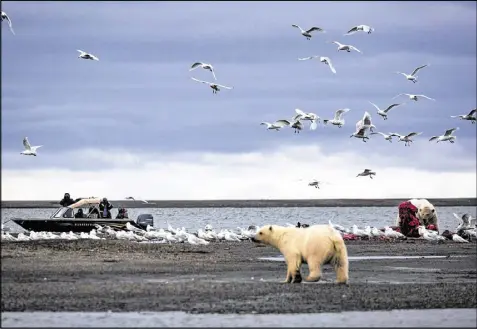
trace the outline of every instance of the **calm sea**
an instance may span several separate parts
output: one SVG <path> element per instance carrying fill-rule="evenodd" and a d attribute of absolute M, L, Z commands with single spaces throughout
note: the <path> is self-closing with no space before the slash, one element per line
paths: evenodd
<path fill-rule="evenodd" d="M 327 223 L 329 219 L 334 223 L 350 228 L 354 223 L 360 227 L 368 225 L 380 228 L 386 225 L 394 225 L 397 214 L 397 207 L 301 207 L 289 208 L 278 207 L 274 208 L 134 208 L 128 209 L 130 218 L 135 219 L 142 213 L 151 213 L 154 217 L 154 223 L 156 227 L 167 228 L 167 222 L 174 227 L 184 227 L 189 231 L 194 231 L 208 224 L 212 225 L 215 229 L 243 227 L 250 225 L 281 224 L 300 222 L 310 224 L 318 224 Z M 455 230 L 459 222 L 451 213 L 456 213 L 461 216 L 464 212 L 476 217 L 476 207 L 439 207 L 437 209 L 441 231 L 446 229 Z M 49 218 L 56 210 L 40 208 L 36 209 L 25 209 L 11 208 L 1 210 L 2 223 L 14 217 L 26 218 L 43 217 Z M 22 231 L 22 229 L 11 221 L 4 225 L 14 232 Z M 113 209 L 113 217 L 117 215 L 117 210 Z"/>

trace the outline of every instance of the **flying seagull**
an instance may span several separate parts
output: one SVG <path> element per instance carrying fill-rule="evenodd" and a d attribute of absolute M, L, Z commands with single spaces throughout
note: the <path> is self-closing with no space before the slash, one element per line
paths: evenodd
<path fill-rule="evenodd" d="M 370 139 L 369 138 L 366 133 L 369 128 L 366 126 L 360 125 L 362 126 L 357 127 L 356 131 L 350 136 L 350 138 L 352 137 L 361 138 L 363 142 L 366 142 L 366 139 Z"/>
<path fill-rule="evenodd" d="M 329 66 L 330 70 L 332 71 L 332 73 L 336 74 L 336 71 L 329 57 L 319 56 L 309 56 L 311 57 L 299 58 L 298 59 L 298 60 L 303 61 L 305 60 L 318 59 L 323 63 Z"/>
<path fill-rule="evenodd" d="M 213 66 L 210 64 L 205 63 L 201 62 L 194 62 L 189 70 L 190 71 L 191 71 L 199 67 L 203 68 L 204 69 L 208 70 L 212 73 L 215 80 L 217 80 Z"/>
<path fill-rule="evenodd" d="M 475 124 L 477 120 L 476 114 L 477 110 L 477 108 L 472 110 L 468 113 L 469 114 L 451 116 L 451 118 L 455 118 L 459 117 L 462 120 L 467 120 L 471 121 L 472 124 Z"/>
<path fill-rule="evenodd" d="M 310 130 L 315 130 L 317 127 L 317 123 L 315 122 L 320 122 L 320 117 L 314 113 L 309 112 L 307 113 L 299 109 L 295 109 L 295 111 L 297 114 L 293 117 L 292 121 L 302 120 L 307 121 L 311 121 Z"/>
<path fill-rule="evenodd" d="M 340 109 L 336 111 L 333 119 L 324 119 L 323 122 L 325 124 L 330 123 L 330 124 L 338 126 L 340 128 L 345 124 L 345 120 L 343 119 L 343 115 L 349 111 L 351 110 L 348 108 L 344 108 L 346 109 Z"/>
<path fill-rule="evenodd" d="M 387 120 L 388 113 L 391 109 L 400 105 L 402 105 L 398 103 L 394 104 L 393 104 L 389 106 L 384 110 L 382 110 L 375 104 L 371 102 L 368 102 L 372 105 L 377 109 L 377 114 L 381 116 L 385 120 Z"/>
<path fill-rule="evenodd" d="M 417 72 L 423 68 L 424 68 L 430 65 L 431 64 L 428 64 L 420 66 L 415 69 L 414 70 L 411 74 L 407 74 L 402 72 L 397 72 L 395 73 L 400 74 L 406 77 L 406 79 L 415 83 L 417 82 L 418 76 L 416 76 Z"/>
<path fill-rule="evenodd" d="M 3 11 L 1 11 L 1 21 L 6 20 L 13 35 L 14 34 L 15 36 L 15 33 L 13 29 L 11 20 L 7 14 Z"/>
<path fill-rule="evenodd" d="M 31 146 L 29 142 L 28 137 L 24 137 L 23 142 L 23 143 L 25 150 L 20 153 L 22 155 L 28 155 L 37 156 L 37 149 L 43 146 L 44 145 L 35 146 Z"/>
<path fill-rule="evenodd" d="M 398 137 L 398 141 L 403 141 L 405 142 L 405 146 L 410 146 L 410 143 L 414 141 L 411 138 L 411 137 L 418 136 L 422 134 L 422 132 L 416 133 L 418 132 L 412 132 L 407 135 L 403 136 L 396 133 L 392 133 L 389 135 Z"/>
<path fill-rule="evenodd" d="M 220 90 L 220 88 L 231 89 L 233 89 L 233 87 L 230 87 L 214 83 L 209 82 L 196 79 L 192 77 L 191 79 L 198 82 L 202 83 L 207 84 L 212 88 L 214 94 L 217 94 Z"/>
<path fill-rule="evenodd" d="M 310 29 L 306 30 L 304 30 L 299 26 L 295 24 L 292 24 L 292 28 L 293 27 L 300 29 L 301 34 L 306 37 L 307 40 L 310 40 L 311 36 L 312 38 L 311 32 L 317 31 L 325 33 L 325 32 L 322 28 L 316 27 L 311 27 Z"/>
<path fill-rule="evenodd" d="M 381 132 L 374 132 L 370 133 L 370 135 L 374 135 L 378 134 L 384 137 L 385 140 L 387 140 L 392 143 L 392 137 L 393 137 L 392 135 L 388 135 Z"/>
<path fill-rule="evenodd" d="M 457 127 L 455 128 L 449 129 L 445 131 L 444 135 L 438 136 L 433 136 L 428 140 L 430 141 L 437 140 L 436 144 L 437 143 L 443 141 L 449 141 L 450 143 L 454 143 L 457 136 L 453 135 L 454 132 L 460 129 Z"/>
<path fill-rule="evenodd" d="M 296 120 L 296 121 L 292 123 L 290 127 L 295 129 L 294 132 L 295 133 L 301 133 L 299 132 L 303 129 L 303 125 L 300 120 Z"/>
<path fill-rule="evenodd" d="M 369 128 L 372 133 L 376 127 L 373 123 L 372 125 L 372 119 L 370 114 L 366 111 L 364 112 L 363 118 L 356 123 L 356 131 L 357 131 L 362 127 Z"/>
<path fill-rule="evenodd" d="M 355 47 L 351 45 L 342 44 L 336 41 L 332 41 L 331 43 L 333 43 L 337 45 L 338 46 L 337 51 L 341 51 L 344 50 L 348 52 L 348 53 L 352 51 L 350 50 L 358 51 L 356 52 L 363 53 L 360 50 Z"/>
<path fill-rule="evenodd" d="M 370 169 L 364 169 L 364 171 L 358 174 L 356 177 L 363 176 L 368 176 L 372 179 L 373 179 L 372 175 L 376 175 L 376 172 L 375 172 Z"/>
<path fill-rule="evenodd" d="M 406 95 L 408 96 L 410 100 L 417 101 L 419 100 L 417 99 L 421 97 L 434 101 L 436 100 L 425 95 L 419 94 L 414 94 L 402 93 L 392 98 L 394 99 L 400 96 Z"/>
<path fill-rule="evenodd" d="M 357 25 L 350 29 L 345 35 L 350 35 L 355 33 L 359 31 L 362 31 L 367 33 L 368 34 L 372 34 L 370 33 L 374 32 L 374 28 L 371 27 L 367 25 Z"/>
<path fill-rule="evenodd" d="M 140 199 L 135 199 L 134 197 L 130 196 L 125 198 L 127 200 L 140 201 L 146 204 L 154 204 L 156 203 L 151 203 L 146 200 Z"/>
<path fill-rule="evenodd" d="M 291 124 L 288 120 L 277 120 L 277 121 L 273 123 L 265 122 L 261 122 L 260 125 L 266 125 L 268 130 L 274 130 L 278 131 L 282 128 Z"/>
<path fill-rule="evenodd" d="M 89 53 L 85 52 L 81 50 L 76 50 L 81 54 L 77 57 L 80 58 L 86 59 L 99 61 L 99 58 Z"/>
<path fill-rule="evenodd" d="M 314 179 L 308 183 L 308 186 L 312 186 L 316 188 L 317 189 L 319 189 L 321 184 L 328 184 L 327 182 L 319 181 L 315 179 Z"/>

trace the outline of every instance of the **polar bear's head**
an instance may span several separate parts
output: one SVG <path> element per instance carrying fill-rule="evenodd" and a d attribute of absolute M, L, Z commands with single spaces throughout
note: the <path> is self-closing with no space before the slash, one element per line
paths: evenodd
<path fill-rule="evenodd" d="M 273 242 L 276 236 L 276 234 L 278 227 L 274 225 L 265 225 L 259 229 L 255 236 L 252 240 L 255 242 L 258 242 L 268 244 L 272 244 L 273 246 Z"/>
<path fill-rule="evenodd" d="M 431 204 L 430 206 L 426 205 L 427 206 L 420 207 L 418 210 L 418 214 L 419 218 L 426 222 L 433 218 L 435 214 L 435 210 L 433 206 Z"/>

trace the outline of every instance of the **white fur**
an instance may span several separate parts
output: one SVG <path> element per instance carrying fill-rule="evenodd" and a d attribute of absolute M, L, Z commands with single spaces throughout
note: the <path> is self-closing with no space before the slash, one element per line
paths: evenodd
<path fill-rule="evenodd" d="M 265 225 L 256 234 L 255 239 L 263 243 L 268 244 L 280 250 L 284 257 L 287 264 L 287 276 L 285 282 L 301 282 L 300 268 L 302 263 L 307 263 L 310 272 L 305 281 L 318 281 L 321 277 L 321 266 L 330 262 L 334 267 L 336 274 L 338 283 L 348 284 L 348 260 L 347 249 L 340 233 L 330 225 L 313 225 L 307 228 L 286 227 L 275 225 Z"/>

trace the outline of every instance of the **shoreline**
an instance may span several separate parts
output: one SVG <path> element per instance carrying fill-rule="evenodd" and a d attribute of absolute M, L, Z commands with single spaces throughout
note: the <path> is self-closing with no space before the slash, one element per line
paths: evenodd
<path fill-rule="evenodd" d="M 403 198 L 401 199 L 274 199 L 252 200 L 148 200 L 149 204 L 146 204 L 140 201 L 122 200 L 109 200 L 115 205 L 120 205 L 127 208 L 256 208 L 279 207 L 396 207 L 402 202 L 411 198 Z M 59 202 L 61 198 L 57 200 L 13 200 L 15 201 L 2 200 L 1 205 L 1 209 L 18 208 L 56 208 L 60 207 Z M 435 206 L 443 207 L 454 206 L 470 206 L 477 207 L 477 198 L 427 198 Z"/>
<path fill-rule="evenodd" d="M 2 241 L 1 260 L 2 273 L 1 290 L 1 312 L 50 311 L 94 312 L 181 311 L 192 313 L 256 313 L 260 314 L 311 313 L 407 309 L 476 308 L 477 276 L 476 242 L 461 244 L 450 241 L 435 243 L 423 240 L 385 241 L 346 241 L 350 262 L 350 286 L 335 285 L 335 273 L 330 265 L 323 266 L 323 280 L 316 283 L 283 284 L 287 267 L 283 261 L 265 261 L 262 257 L 276 257 L 281 254 L 272 247 L 258 245 L 252 242 L 216 242 L 205 245 L 137 243 L 124 240 L 46 240 L 42 241 L 12 242 Z M 367 256 L 420 256 L 406 259 L 371 257 Z M 301 275 L 306 275 L 309 271 L 304 264 Z M 439 258 L 419 258 L 422 256 L 442 256 Z"/>

